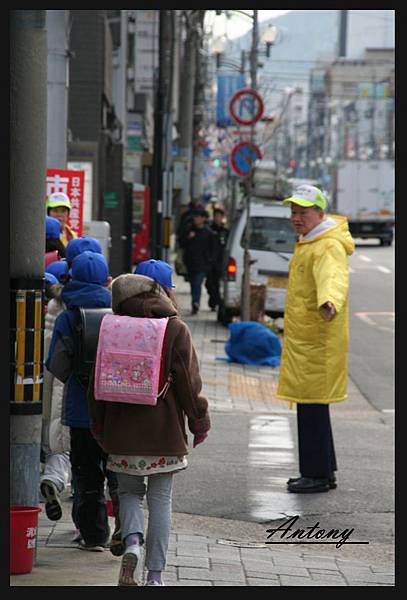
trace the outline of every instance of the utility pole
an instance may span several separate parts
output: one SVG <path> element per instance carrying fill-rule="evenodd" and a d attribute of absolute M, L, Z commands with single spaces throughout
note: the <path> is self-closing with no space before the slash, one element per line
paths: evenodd
<path fill-rule="evenodd" d="M 168 125 L 173 122 L 170 117 L 171 105 L 171 92 L 173 37 L 172 10 L 159 10 L 159 61 L 158 78 L 155 97 L 154 134 L 154 154 L 152 172 L 150 218 L 151 227 L 150 248 L 151 256 L 158 259 L 163 257 L 163 211 L 167 180 L 164 175 L 165 168 L 169 166 L 169 149 L 168 136 L 171 136 L 171 129 Z"/>
<path fill-rule="evenodd" d="M 69 65 L 68 28 L 69 10 L 47 10 L 46 14 L 48 55 L 47 60 L 48 71 L 47 76 L 47 99 L 48 103 L 47 118 L 47 167 L 65 169 L 67 165 L 67 135 L 68 113 Z"/>
<path fill-rule="evenodd" d="M 338 53 L 339 57 L 346 57 L 347 45 L 347 30 L 348 10 L 340 10 L 339 13 L 340 20 L 339 27 L 339 51 Z"/>
<path fill-rule="evenodd" d="M 11 363 L 10 392 L 10 436 L 11 450 L 10 477 L 10 504 L 37 506 L 40 471 L 40 456 L 42 413 L 43 340 L 43 305 L 45 230 L 46 163 L 47 141 L 47 63 L 46 10 L 12 10 L 10 14 L 10 236 L 10 264 L 11 292 L 10 315 Z"/>
<path fill-rule="evenodd" d="M 163 101 L 164 105 L 162 147 L 162 169 L 163 209 L 162 244 L 161 258 L 168 261 L 171 238 L 172 226 L 172 186 L 173 188 L 172 167 L 173 162 L 172 151 L 173 111 L 174 64 L 175 56 L 175 41 L 177 25 L 176 22 L 177 17 L 175 9 L 166 11 L 159 11 L 164 13 L 164 17 L 162 37 L 163 49 Z"/>
<path fill-rule="evenodd" d="M 187 173 L 181 193 L 180 204 L 184 206 L 188 204 L 191 198 L 191 180 L 190 176 L 192 163 L 193 114 L 193 109 L 194 93 L 196 73 L 196 55 L 198 43 L 198 35 L 197 26 L 200 11 L 186 11 L 186 38 L 184 46 L 184 53 L 181 86 L 181 101 L 179 122 L 180 138 L 180 155 L 186 163 L 186 173 Z"/>
<path fill-rule="evenodd" d="M 197 40 L 196 63 L 196 76 L 194 97 L 193 120 L 194 140 L 196 141 L 200 138 L 197 134 L 202 125 L 203 117 L 203 111 L 205 100 L 205 93 L 206 75 L 207 61 L 206 57 L 201 50 L 203 50 L 203 37 L 201 34 Z M 202 178 L 203 168 L 202 151 L 201 147 L 195 144 L 193 147 L 191 171 L 191 194 L 192 198 L 199 198 L 202 194 Z M 203 29 L 203 24 L 205 12 L 204 10 L 199 10 L 199 27 Z"/>
<path fill-rule="evenodd" d="M 242 281 L 241 316 L 241 321 L 250 321 L 250 255 L 249 251 L 250 245 L 251 228 L 250 223 L 250 208 L 253 185 L 253 169 L 251 164 L 250 172 L 246 181 L 246 208 L 247 214 L 246 229 L 244 241 L 244 271 Z M 258 11 L 253 9 L 252 46 L 250 56 L 250 68 L 251 88 L 257 91 L 257 76 L 258 54 Z M 251 124 L 251 139 L 254 139 L 255 123 Z M 250 163 L 252 160 L 252 156 L 250 153 Z"/>

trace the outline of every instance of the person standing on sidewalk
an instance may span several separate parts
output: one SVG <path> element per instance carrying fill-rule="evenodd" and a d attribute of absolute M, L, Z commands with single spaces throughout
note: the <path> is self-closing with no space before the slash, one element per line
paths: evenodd
<path fill-rule="evenodd" d="M 61 230 L 60 239 L 63 245 L 66 247 L 70 240 L 77 238 L 77 234 L 69 227 L 68 222 L 69 215 L 72 207 L 69 197 L 64 193 L 60 192 L 56 192 L 51 194 L 48 198 L 46 203 L 47 215 L 58 219 L 61 225 Z"/>
<path fill-rule="evenodd" d="M 221 304 L 221 299 L 219 290 L 220 280 L 222 274 L 223 256 L 229 233 L 228 229 L 224 224 L 225 213 L 222 208 L 216 207 L 213 211 L 213 219 L 210 228 L 215 233 L 215 257 L 206 279 L 206 287 L 209 297 L 208 304 L 212 311 L 215 311 L 217 306 Z"/>
<path fill-rule="evenodd" d="M 163 345 L 162 368 L 166 379 L 171 373 L 172 381 L 167 390 L 159 396 L 155 406 L 95 400 L 94 393 L 95 374 L 93 370 L 88 391 L 89 408 L 91 416 L 93 434 L 108 455 L 108 468 L 117 473 L 122 539 L 125 548 L 119 575 L 118 586 L 133 586 L 140 585 L 144 536 L 144 521 L 143 502 L 146 495 L 149 514 L 146 547 L 147 586 L 162 586 L 171 525 L 173 474 L 186 468 L 188 450 L 186 428 L 186 420 L 193 437 L 193 447 L 204 441 L 210 428 L 210 420 L 207 399 L 201 395 L 202 383 L 197 356 L 188 326 L 179 318 L 172 283 L 172 267 L 161 259 L 140 262 L 137 268 L 142 273 L 119 275 L 112 283 L 112 307 L 115 314 L 133 317 L 168 318 Z"/>
<path fill-rule="evenodd" d="M 202 284 L 211 268 L 215 259 L 216 247 L 215 245 L 216 241 L 213 231 L 207 226 L 205 222 L 208 217 L 207 211 L 202 208 L 197 208 L 192 210 L 192 224 L 183 231 L 180 237 L 180 245 L 184 250 L 184 262 L 187 269 L 191 289 L 192 305 L 192 314 L 197 314 L 200 307 Z"/>
<path fill-rule="evenodd" d="M 327 202 L 320 190 L 312 185 L 302 185 L 282 203 L 291 205 L 291 223 L 300 237 L 296 245 L 289 269 L 289 276 L 285 306 L 285 326 L 277 398 L 297 403 L 297 416 L 300 477 L 290 478 L 287 483 L 288 491 L 295 493 L 326 492 L 336 487 L 335 473 L 337 466 L 329 412 L 329 403 L 345 400 L 347 396 L 348 370 L 347 366 L 349 329 L 348 316 L 348 256 L 354 252 L 354 243 L 349 231 L 346 218 L 338 215 L 325 216 Z"/>
<path fill-rule="evenodd" d="M 78 317 L 76 309 L 80 307 L 86 308 L 111 307 L 111 293 L 106 287 L 110 282 L 107 262 L 103 255 L 95 252 L 85 251 L 76 256 L 72 262 L 72 280 L 65 284 L 61 297 L 67 308 L 56 319 L 47 360 L 45 364 L 48 370 L 64 384 L 62 423 L 70 428 L 71 466 L 75 489 L 73 519 L 79 528 L 81 539 L 78 546 L 83 550 L 102 551 L 108 542 L 110 533 L 104 491 L 106 473 L 104 463 L 106 458 L 91 434 L 88 408 L 85 388 L 74 372 L 75 332 Z"/>

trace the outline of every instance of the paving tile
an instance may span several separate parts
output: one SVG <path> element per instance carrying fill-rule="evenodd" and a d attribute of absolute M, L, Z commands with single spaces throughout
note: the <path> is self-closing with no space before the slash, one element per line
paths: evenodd
<path fill-rule="evenodd" d="M 387 585 L 393 585 L 395 579 L 394 575 L 390 575 L 376 574 L 372 573 L 369 575 L 364 573 L 358 574 L 348 575 L 344 572 L 344 576 L 351 586 L 356 582 L 371 583 L 379 583 Z"/>
<path fill-rule="evenodd" d="M 272 586 L 280 586 L 280 584 L 278 580 L 267 579 L 251 577 L 247 577 L 247 581 L 249 586 L 265 586 L 263 587 Z"/>
<path fill-rule="evenodd" d="M 167 564 L 178 567 L 181 566 L 187 567 L 204 568 L 209 569 L 209 559 L 201 557 L 193 556 L 175 556 L 171 558 L 167 558 Z"/>
<path fill-rule="evenodd" d="M 312 580 L 315 581 L 322 581 L 326 583 L 328 585 L 333 585 L 346 586 L 347 584 L 346 580 L 340 575 L 335 574 L 317 573 L 313 573 L 312 576 Z"/>
<path fill-rule="evenodd" d="M 225 566 L 221 565 L 213 565 L 211 572 L 211 579 L 222 580 L 227 580 L 245 581 L 245 575 L 241 565 L 229 565 Z"/>
<path fill-rule="evenodd" d="M 191 547 L 187 548 L 184 546 L 178 546 L 176 550 L 177 557 L 178 556 L 193 556 L 208 557 L 209 559 L 209 553 L 207 549 L 205 548 L 195 547 Z"/>
<path fill-rule="evenodd" d="M 208 569 L 188 567 L 178 567 L 178 575 L 180 580 L 187 579 L 202 580 L 206 579 L 208 580 L 212 579 L 212 572 Z"/>
<path fill-rule="evenodd" d="M 266 579 L 278 580 L 279 576 L 277 573 L 270 573 L 269 571 L 265 570 L 263 571 L 259 569 L 245 569 L 247 577 L 251 576 L 250 577 Z"/>
<path fill-rule="evenodd" d="M 273 574 L 293 576 L 304 577 L 309 577 L 309 573 L 307 569 L 300 567 L 279 565 L 279 566 L 274 565 L 270 565 L 266 572 Z"/>
<path fill-rule="evenodd" d="M 213 585 L 216 586 L 246 586 L 246 583 L 244 582 L 233 581 L 213 580 Z"/>
<path fill-rule="evenodd" d="M 211 586 L 213 585 L 211 581 L 205 580 L 197 580 L 185 579 L 183 580 L 179 580 L 171 584 L 173 586 Z"/>
<path fill-rule="evenodd" d="M 177 538 L 179 543 L 191 543 L 199 545 L 199 544 L 206 545 L 210 540 L 211 539 L 206 536 L 194 535 L 182 534 L 178 534 Z"/>
<path fill-rule="evenodd" d="M 280 575 L 280 581 L 282 586 L 322 586 L 326 585 L 322 582 L 312 580 L 310 577 L 298 577 L 287 575 Z"/>

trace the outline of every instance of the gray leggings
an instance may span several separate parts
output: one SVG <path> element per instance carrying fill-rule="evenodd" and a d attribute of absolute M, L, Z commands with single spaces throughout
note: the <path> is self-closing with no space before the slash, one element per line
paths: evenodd
<path fill-rule="evenodd" d="M 160 571 L 164 570 L 166 563 L 166 556 L 168 547 L 171 524 L 173 472 L 147 476 L 147 486 L 144 482 L 145 477 L 121 473 L 117 473 L 119 502 L 120 509 L 121 535 L 123 541 L 130 534 L 140 533 L 144 539 L 144 519 L 143 502 L 146 495 L 148 508 L 148 527 L 146 539 L 146 550 L 145 565 L 147 569 Z"/>

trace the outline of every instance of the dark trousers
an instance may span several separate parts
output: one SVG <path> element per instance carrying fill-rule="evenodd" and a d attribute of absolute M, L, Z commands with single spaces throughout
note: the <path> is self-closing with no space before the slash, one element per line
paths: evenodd
<path fill-rule="evenodd" d="M 201 293 L 202 289 L 202 284 L 206 276 L 206 273 L 202 271 L 188 271 L 188 275 L 191 289 L 192 303 L 194 305 L 200 306 Z"/>
<path fill-rule="evenodd" d="M 205 284 L 209 297 L 208 303 L 210 308 L 214 308 L 220 305 L 221 301 L 219 289 L 221 272 L 216 269 L 211 269 L 208 273 Z"/>
<path fill-rule="evenodd" d="M 337 467 L 329 411 L 329 404 L 303 404 L 297 403 L 298 449 L 299 447 L 299 469 L 302 477 L 323 478 L 328 478 L 332 476 Z"/>
<path fill-rule="evenodd" d="M 106 455 L 93 437 L 89 429 L 81 428 L 70 428 L 71 450 L 70 455 L 73 481 L 75 491 L 72 517 L 86 544 L 94 545 L 102 545 L 107 543 L 110 535 L 104 488 L 106 473 Z"/>

